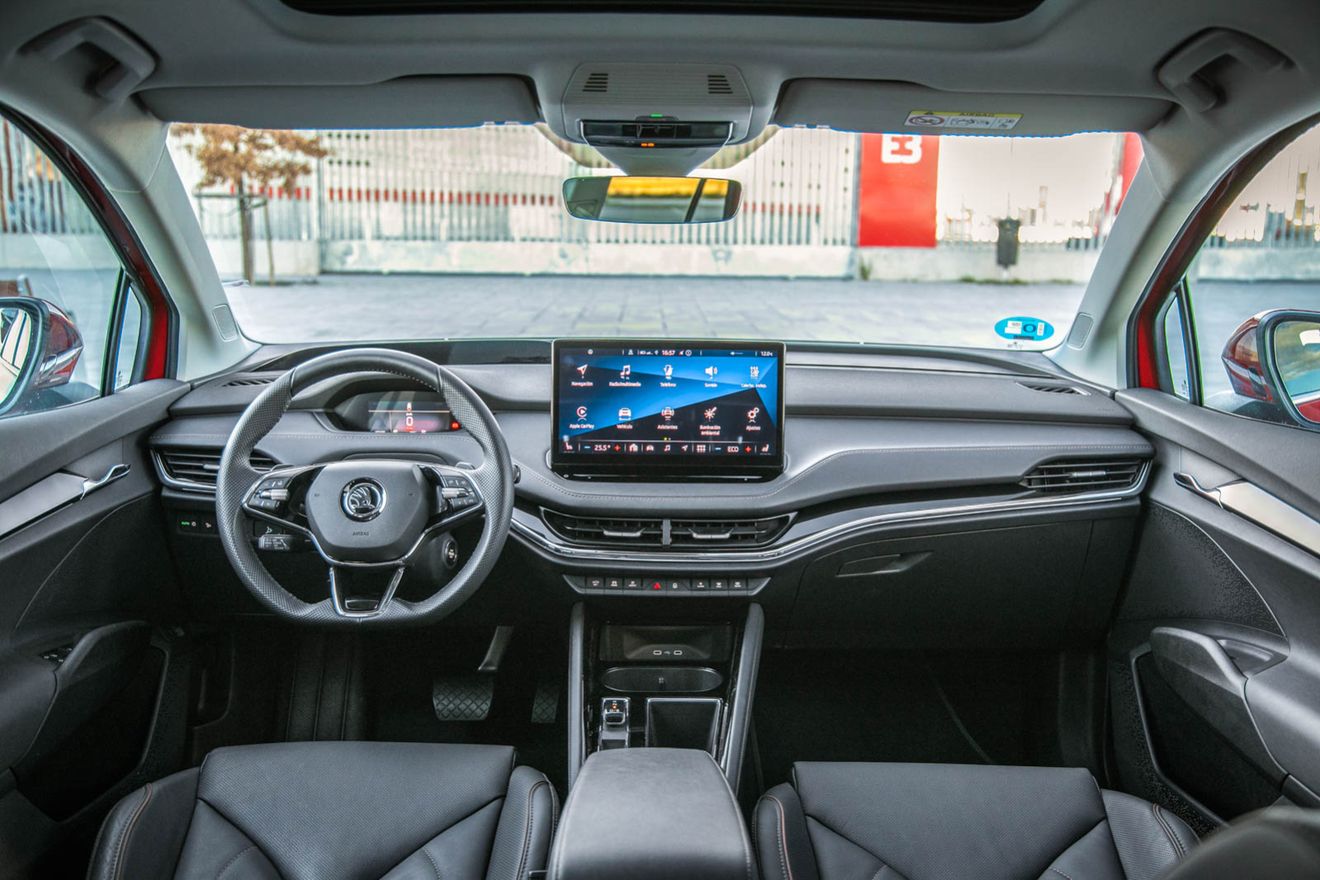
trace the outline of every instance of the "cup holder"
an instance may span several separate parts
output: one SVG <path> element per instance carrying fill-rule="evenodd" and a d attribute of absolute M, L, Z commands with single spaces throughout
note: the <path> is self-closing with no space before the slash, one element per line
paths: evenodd
<path fill-rule="evenodd" d="M 620 693 L 704 693 L 714 690 L 722 685 L 723 679 L 720 673 L 707 667 L 653 666 L 615 667 L 606 670 L 601 677 L 601 683 L 606 689 Z"/>

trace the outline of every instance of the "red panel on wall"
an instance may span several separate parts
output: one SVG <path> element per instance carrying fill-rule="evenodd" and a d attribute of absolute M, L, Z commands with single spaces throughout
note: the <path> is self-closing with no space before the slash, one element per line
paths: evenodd
<path fill-rule="evenodd" d="M 934 247 L 936 243 L 936 193 L 938 168 L 939 138 L 935 136 L 863 134 L 862 138 L 859 198 L 858 246 L 867 247 Z"/>

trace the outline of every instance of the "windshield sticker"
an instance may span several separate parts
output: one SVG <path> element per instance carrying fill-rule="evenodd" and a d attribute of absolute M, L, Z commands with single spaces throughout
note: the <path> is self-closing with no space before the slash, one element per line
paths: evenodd
<path fill-rule="evenodd" d="M 1054 327 L 1048 322 L 1038 318 L 1030 317 L 1015 316 L 1000 320 L 993 329 L 1000 337 L 1011 340 L 1032 341 L 1039 342 L 1050 338 L 1054 333 Z"/>
<path fill-rule="evenodd" d="M 1012 130 L 1021 121 L 1022 113 L 993 113 L 969 111 L 948 111 L 914 110 L 908 114 L 905 124 L 909 126 L 923 128 L 1005 131 Z"/>

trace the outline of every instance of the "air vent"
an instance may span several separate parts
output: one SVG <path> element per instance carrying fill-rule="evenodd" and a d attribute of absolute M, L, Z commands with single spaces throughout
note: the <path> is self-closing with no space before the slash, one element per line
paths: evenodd
<path fill-rule="evenodd" d="M 733 88 L 726 74 L 711 73 L 707 75 L 707 93 L 711 95 L 730 95 L 734 94 Z"/>
<path fill-rule="evenodd" d="M 1030 390 L 1044 393 L 1059 394 L 1084 395 L 1088 393 L 1072 385 L 1056 385 L 1019 382 L 1019 385 Z"/>
<path fill-rule="evenodd" d="M 582 92 L 587 93 L 607 93 L 609 89 L 609 72 L 593 72 L 588 75 L 582 87 Z"/>
<path fill-rule="evenodd" d="M 1136 485 L 1144 462 L 1140 459 L 1117 459 L 1106 461 L 1085 460 L 1081 461 L 1061 461 L 1040 465 L 1027 474 L 1020 482 L 1023 487 L 1037 492 L 1048 493 L 1081 492 L 1128 489 Z"/>
<path fill-rule="evenodd" d="M 787 526 L 791 517 L 782 516 L 764 519 L 731 521 L 715 520 L 672 520 L 670 528 L 670 542 L 671 546 L 696 547 L 706 547 L 759 546 L 772 542 Z"/>
<path fill-rule="evenodd" d="M 664 521 L 655 519 L 586 518 L 546 511 L 544 515 L 547 523 L 560 536 L 573 543 L 616 546 L 659 547 L 664 544 Z"/>
<path fill-rule="evenodd" d="M 266 385 L 272 383 L 278 377 L 273 375 L 271 376 L 249 376 L 235 378 L 225 383 L 223 387 L 235 387 L 258 386 Z"/>
<path fill-rule="evenodd" d="M 163 478 L 168 482 L 178 483 L 187 488 L 214 489 L 222 455 L 222 449 L 170 449 L 156 451 Z M 270 471 L 277 464 L 273 459 L 260 453 L 254 453 L 250 459 L 251 466 L 258 472 Z"/>
<path fill-rule="evenodd" d="M 707 550 L 730 549 L 760 546 L 770 543 L 783 533 L 791 520 L 790 515 L 751 520 L 691 519 L 685 520 L 589 518 L 544 511 L 545 521 L 557 535 L 573 543 L 616 547 L 697 548 Z"/>

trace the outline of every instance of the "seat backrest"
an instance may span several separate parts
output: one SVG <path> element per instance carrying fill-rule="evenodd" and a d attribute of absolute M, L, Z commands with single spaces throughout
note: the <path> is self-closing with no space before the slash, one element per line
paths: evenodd
<path fill-rule="evenodd" d="M 1235 880 L 1313 880 L 1320 877 L 1320 810 L 1305 810 L 1297 808 L 1270 808 L 1253 814 L 1211 835 L 1182 862 L 1165 876 L 1163 880 L 1221 880 L 1226 877 Z"/>

